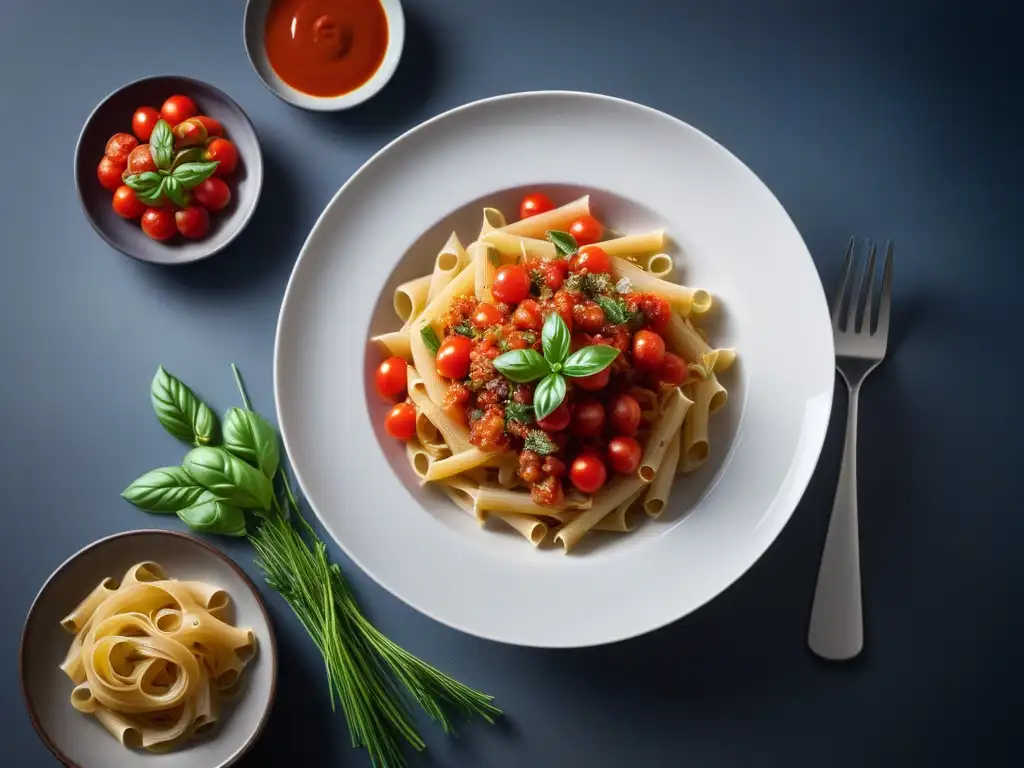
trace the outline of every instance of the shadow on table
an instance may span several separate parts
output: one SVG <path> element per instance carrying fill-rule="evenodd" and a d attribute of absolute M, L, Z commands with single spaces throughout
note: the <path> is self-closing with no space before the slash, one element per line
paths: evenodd
<path fill-rule="evenodd" d="M 350 109 L 337 112 L 299 112 L 299 118 L 314 123 L 319 127 L 337 133 L 340 138 L 352 133 L 370 133 L 376 135 L 383 131 L 397 132 L 406 129 L 416 120 L 435 88 L 440 65 L 441 47 L 416 10 L 406 6 L 406 37 L 402 57 L 392 78 L 379 93 L 364 103 Z"/>

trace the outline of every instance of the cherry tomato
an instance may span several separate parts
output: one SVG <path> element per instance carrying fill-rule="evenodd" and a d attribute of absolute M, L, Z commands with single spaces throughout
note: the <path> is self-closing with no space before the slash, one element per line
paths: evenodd
<path fill-rule="evenodd" d="M 405 391 L 407 384 L 407 363 L 403 358 L 395 356 L 389 358 L 381 363 L 376 372 L 376 385 L 378 393 L 386 399 L 392 398 Z"/>
<path fill-rule="evenodd" d="M 546 285 L 554 291 L 558 291 L 561 287 L 565 279 L 569 266 L 566 259 L 556 258 L 541 261 L 537 268 L 540 272 L 543 280 Z"/>
<path fill-rule="evenodd" d="M 199 205 L 190 205 L 183 209 L 177 210 L 174 214 L 175 221 L 178 231 L 188 239 L 197 239 L 203 237 L 208 231 L 210 223 L 209 213 L 205 208 Z"/>
<path fill-rule="evenodd" d="M 116 190 L 113 196 L 112 202 L 112 206 L 115 212 L 120 216 L 126 219 L 135 219 L 140 217 L 146 210 L 146 205 L 138 200 L 134 191 L 126 185 L 121 185 Z"/>
<path fill-rule="evenodd" d="M 575 300 L 572 294 L 565 290 L 559 290 L 555 295 L 552 300 L 555 310 L 561 317 L 565 323 L 569 331 L 572 332 L 574 324 L 573 319 L 574 314 Z"/>
<path fill-rule="evenodd" d="M 634 437 L 639 427 L 641 416 L 641 408 L 637 400 L 630 395 L 622 394 L 615 398 L 610 407 L 609 420 L 612 430 L 619 435 Z"/>
<path fill-rule="evenodd" d="M 223 137 L 225 133 L 223 126 L 220 122 L 214 118 L 204 115 L 196 115 L 193 119 L 200 121 L 206 129 L 208 136 L 215 137 Z"/>
<path fill-rule="evenodd" d="M 137 139 L 130 134 L 121 132 L 113 135 L 108 141 L 105 152 L 106 156 L 116 161 L 122 162 L 126 162 L 130 153 L 139 143 Z"/>
<path fill-rule="evenodd" d="M 556 206 L 549 197 L 542 193 L 534 192 L 525 196 L 521 202 L 520 209 L 520 219 L 524 219 L 531 216 L 547 212 L 554 209 Z"/>
<path fill-rule="evenodd" d="M 570 271 L 577 273 L 586 270 L 590 273 L 611 273 L 611 263 L 610 258 L 603 249 L 595 245 L 588 245 L 580 248 L 578 252 L 573 256 L 570 265 Z"/>
<path fill-rule="evenodd" d="M 153 239 L 162 241 L 173 237 L 177 230 L 174 213 L 170 208 L 160 208 L 148 207 L 142 215 L 141 225 L 144 232 Z"/>
<path fill-rule="evenodd" d="M 618 436 L 613 438 L 608 445 L 608 451 L 609 463 L 614 471 L 620 474 L 628 475 L 636 472 L 641 460 L 642 452 L 640 445 L 633 437 Z"/>
<path fill-rule="evenodd" d="M 473 324 L 479 328 L 484 328 L 501 323 L 502 319 L 502 314 L 494 305 L 486 302 L 481 302 L 477 307 L 473 319 Z"/>
<path fill-rule="evenodd" d="M 407 441 L 415 435 L 416 409 L 414 405 L 403 402 L 395 405 L 386 416 L 385 425 L 386 432 L 392 437 L 400 440 Z"/>
<path fill-rule="evenodd" d="M 570 379 L 574 385 L 586 391 L 597 391 L 606 387 L 610 379 L 611 371 L 610 366 L 597 373 L 588 376 Z"/>
<path fill-rule="evenodd" d="M 521 330 L 527 330 L 540 331 L 543 324 L 543 319 L 540 307 L 537 302 L 531 299 L 527 299 L 521 302 L 513 314 L 512 319 L 513 324 Z"/>
<path fill-rule="evenodd" d="M 580 437 L 595 437 L 600 434 L 603 429 L 606 419 L 604 407 L 595 399 L 584 399 L 576 403 L 572 410 L 572 417 L 570 429 L 571 433 Z"/>
<path fill-rule="evenodd" d="M 227 184 L 222 180 L 215 177 L 210 177 L 194 187 L 191 191 L 197 201 L 210 211 L 218 211 L 227 206 L 231 199 L 231 191 Z"/>
<path fill-rule="evenodd" d="M 651 371 L 656 371 L 661 367 L 665 354 L 665 344 L 663 338 L 658 334 L 652 331 L 640 330 L 633 336 L 633 362 L 639 368 Z"/>
<path fill-rule="evenodd" d="M 580 330 L 590 333 L 596 333 L 600 331 L 605 324 L 605 315 L 600 306 L 595 303 L 581 305 L 574 315 L 576 322 L 576 327 Z"/>
<path fill-rule="evenodd" d="M 136 137 L 142 142 L 148 142 L 156 122 L 160 119 L 160 115 L 158 111 L 151 107 L 140 107 L 134 114 L 132 120 L 132 129 Z"/>
<path fill-rule="evenodd" d="M 180 94 L 169 97 L 162 106 L 160 112 L 160 117 L 167 121 L 170 125 L 174 126 L 198 114 L 198 109 L 192 99 L 186 96 Z"/>
<path fill-rule="evenodd" d="M 232 174 L 238 164 L 238 155 L 236 147 L 231 141 L 221 138 L 215 138 L 208 145 L 204 156 L 207 161 L 216 161 L 220 163 L 214 173 L 218 176 L 223 177 Z"/>
<path fill-rule="evenodd" d="M 571 481 L 578 490 L 587 494 L 592 494 L 596 492 L 605 484 L 607 477 L 607 471 L 603 461 L 595 452 L 578 455 L 571 465 L 569 475 Z"/>
<path fill-rule="evenodd" d="M 568 405 L 564 401 L 553 411 L 545 417 L 537 421 L 538 427 L 547 432 L 558 432 L 563 430 L 570 425 L 571 417 L 571 412 Z"/>
<path fill-rule="evenodd" d="M 530 279 L 525 269 L 518 265 L 503 265 L 496 271 L 492 288 L 492 294 L 496 300 L 509 304 L 517 304 L 529 296 L 530 288 Z"/>
<path fill-rule="evenodd" d="M 472 342 L 467 338 L 457 334 L 446 337 L 441 344 L 436 357 L 436 366 L 438 373 L 442 376 L 453 379 L 462 379 L 467 376 L 470 365 L 470 353 L 472 349 Z"/>
<path fill-rule="evenodd" d="M 570 225 L 569 232 L 575 239 L 579 246 L 589 245 L 599 241 L 603 233 L 603 227 L 594 217 L 586 215 L 576 220 Z"/>
<path fill-rule="evenodd" d="M 149 144 L 141 144 L 133 149 L 130 153 L 127 160 L 127 169 L 130 174 L 139 174 L 150 171 L 157 171 L 157 167 L 152 155 Z"/>
<path fill-rule="evenodd" d="M 204 124 L 196 118 L 189 118 L 174 126 L 172 132 L 174 139 L 174 145 L 175 149 L 180 149 L 195 146 L 203 145 L 206 141 L 208 134 L 207 130 Z"/>
<path fill-rule="evenodd" d="M 125 171 L 126 165 L 124 161 L 118 161 L 104 155 L 97 167 L 97 176 L 102 186 L 111 191 L 116 190 L 122 183 L 122 173 Z"/>
<path fill-rule="evenodd" d="M 638 303 L 638 308 L 644 313 L 645 327 L 660 334 L 664 332 L 670 319 L 671 309 L 667 300 L 658 294 L 648 293 L 642 294 Z"/>
<path fill-rule="evenodd" d="M 659 380 L 672 385 L 679 386 L 687 379 L 687 365 L 684 359 L 674 353 L 666 352 L 658 375 Z"/>

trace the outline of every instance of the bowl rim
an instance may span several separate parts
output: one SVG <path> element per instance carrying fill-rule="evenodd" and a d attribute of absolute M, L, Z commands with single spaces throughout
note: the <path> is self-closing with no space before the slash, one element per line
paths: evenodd
<path fill-rule="evenodd" d="M 378 0 L 383 8 L 389 29 L 388 42 L 382 62 L 368 80 L 354 90 L 334 96 L 323 97 L 305 94 L 289 85 L 287 90 L 279 88 L 267 80 L 256 64 L 247 32 L 251 14 L 255 5 L 263 0 L 247 0 L 243 17 L 242 32 L 243 42 L 249 64 L 259 80 L 268 91 L 287 104 L 302 109 L 315 112 L 338 112 L 353 108 L 369 100 L 378 93 L 390 82 L 398 68 L 404 51 L 407 25 L 402 0 Z M 393 49 L 395 54 L 390 62 L 386 59 Z M 402 32 L 397 38 L 393 32 L 397 27 Z M 302 101 L 294 95 L 299 94 L 310 101 Z M 268 7 L 273 0 L 266 1 Z"/>
<path fill-rule="evenodd" d="M 92 542 L 81 548 L 61 562 L 44 582 L 33 599 L 24 620 L 21 635 L 19 639 L 18 662 L 19 687 L 31 724 L 47 748 L 61 763 L 69 768 L 86 768 L 71 761 L 52 740 L 39 721 L 26 684 L 25 665 L 25 652 L 26 636 L 30 619 L 41 599 L 59 573 L 74 561 L 93 549 L 114 540 L 154 534 L 183 539 L 208 551 L 231 567 L 250 589 L 255 597 L 268 629 L 270 641 L 271 679 L 268 703 L 255 729 L 242 746 L 226 761 L 215 768 L 226 768 L 236 762 L 250 750 L 262 734 L 276 699 L 278 668 L 278 651 L 275 631 L 264 601 L 255 584 L 239 565 L 224 553 L 202 539 L 182 532 L 156 528 L 147 528 L 121 532 L 106 536 Z"/>
<path fill-rule="evenodd" d="M 188 76 L 173 74 L 161 74 L 144 76 L 123 84 L 111 91 L 96 104 L 82 125 L 75 147 L 74 158 L 74 177 L 76 193 L 86 219 L 98 235 L 111 247 L 123 254 L 144 263 L 172 267 L 195 263 L 211 257 L 227 248 L 249 224 L 259 203 L 263 185 L 263 151 L 259 136 L 255 126 L 244 109 L 229 95 L 221 89 L 205 81 Z M 83 191 L 83 185 L 79 169 L 79 159 L 83 150 L 82 144 L 86 130 L 103 107 L 118 94 L 127 89 L 149 81 L 165 79 L 177 80 L 187 85 L 195 84 L 212 91 L 236 108 L 256 139 L 256 166 L 260 170 L 259 181 L 252 206 L 245 214 L 235 233 L 222 244 L 195 257 L 174 261 L 155 261 L 123 248 L 113 241 L 99 225 L 86 207 Z"/>

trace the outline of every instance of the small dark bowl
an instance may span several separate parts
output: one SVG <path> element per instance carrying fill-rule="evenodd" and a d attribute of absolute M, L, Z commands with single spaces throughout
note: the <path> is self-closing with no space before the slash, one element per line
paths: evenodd
<path fill-rule="evenodd" d="M 178 76 L 157 76 L 134 81 L 114 91 L 95 108 L 85 123 L 76 146 L 75 165 L 75 182 L 85 215 L 98 234 L 116 249 L 139 260 L 161 264 L 182 264 L 206 258 L 225 248 L 247 225 L 257 205 L 263 181 L 263 159 L 255 128 L 241 107 L 224 92 L 202 81 Z M 178 235 L 166 243 L 151 239 L 142 230 L 138 220 L 125 220 L 114 212 L 111 203 L 113 193 L 100 184 L 95 171 L 111 135 L 118 132 L 132 133 L 131 122 L 135 110 L 144 105 L 158 109 L 169 96 L 180 93 L 192 97 L 202 113 L 223 123 L 227 138 L 235 144 L 239 155 L 239 166 L 228 180 L 233 199 L 225 209 L 211 214 L 209 232 L 199 240 L 188 240 Z"/>

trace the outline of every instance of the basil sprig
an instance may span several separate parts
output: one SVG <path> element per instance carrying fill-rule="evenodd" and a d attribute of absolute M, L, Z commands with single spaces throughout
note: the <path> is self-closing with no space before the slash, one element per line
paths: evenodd
<path fill-rule="evenodd" d="M 121 496 L 147 512 L 175 514 L 194 531 L 244 537 L 246 533 L 246 509 L 263 516 L 273 505 L 273 479 L 278 473 L 281 458 L 279 441 L 275 428 L 248 407 L 230 409 L 225 416 L 223 426 L 223 446 L 218 445 L 218 421 L 210 408 L 197 397 L 193 391 L 160 366 L 151 384 L 151 397 L 157 417 L 170 434 L 195 446 L 184 458 L 182 466 L 155 469 L 144 474 L 125 489 Z"/>
<path fill-rule="evenodd" d="M 134 190 L 139 200 L 148 205 L 154 205 L 164 198 L 171 200 L 174 204 L 184 208 L 189 202 L 188 191 L 212 176 L 220 161 L 202 162 L 202 149 L 192 148 L 180 151 L 162 167 L 158 162 L 158 170 L 129 175 L 124 178 L 124 183 Z M 156 150 L 151 147 L 156 161 Z"/>
<path fill-rule="evenodd" d="M 608 367 L 618 355 L 618 349 L 605 345 L 591 345 L 569 355 L 570 333 L 564 321 L 556 311 L 547 317 L 542 329 L 542 344 L 543 356 L 533 349 L 515 350 L 499 355 L 493 362 L 495 368 L 507 378 L 516 383 L 526 383 L 539 380 L 534 392 L 534 410 L 536 419 L 541 420 L 554 411 L 564 400 L 568 388 L 564 377 L 578 378 L 596 374 Z"/>
<path fill-rule="evenodd" d="M 554 230 L 550 230 L 546 232 L 546 238 L 555 245 L 556 249 L 564 256 L 569 256 L 575 253 L 579 247 L 577 242 L 571 233 Z"/>

